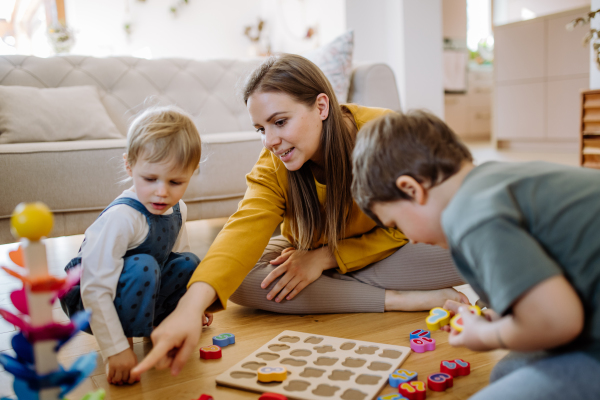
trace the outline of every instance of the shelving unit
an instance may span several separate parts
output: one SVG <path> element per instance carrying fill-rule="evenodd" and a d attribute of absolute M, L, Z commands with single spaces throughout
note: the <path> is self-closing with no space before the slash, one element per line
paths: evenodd
<path fill-rule="evenodd" d="M 584 167 L 600 169 L 600 90 L 588 90 L 581 93 L 581 113 L 580 136 L 580 165 Z"/>

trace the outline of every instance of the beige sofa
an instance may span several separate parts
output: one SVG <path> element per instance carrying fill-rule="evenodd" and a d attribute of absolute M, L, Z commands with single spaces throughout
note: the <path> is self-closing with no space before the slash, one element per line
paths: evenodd
<path fill-rule="evenodd" d="M 27 56 L 0 56 L 0 85 L 31 86 L 41 88 L 93 85 L 99 89 L 101 101 L 110 117 L 122 135 L 123 139 L 88 140 L 0 144 L 0 243 L 14 242 L 9 229 L 10 214 L 19 202 L 44 201 L 55 214 L 55 223 L 51 236 L 59 236 L 83 233 L 101 211 L 129 184 L 120 182 L 124 176 L 122 161 L 127 127 L 131 117 L 143 107 L 149 95 L 158 102 L 175 104 L 192 115 L 200 131 L 204 146 L 200 173 L 194 176 L 184 198 L 188 207 L 188 220 L 222 217 L 232 215 L 245 191 L 245 174 L 250 171 L 262 147 L 259 134 L 253 131 L 245 107 L 236 92 L 243 78 L 260 61 L 165 59 L 149 60 L 130 57 L 97 58 L 81 56 L 42 58 Z M 400 109 L 400 104 L 393 72 L 385 64 L 363 64 L 354 67 L 348 101 L 364 105 Z"/>

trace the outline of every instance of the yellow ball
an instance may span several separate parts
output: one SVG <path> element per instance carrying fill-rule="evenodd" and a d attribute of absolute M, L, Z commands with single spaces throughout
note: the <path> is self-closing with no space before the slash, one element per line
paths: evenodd
<path fill-rule="evenodd" d="M 53 215 L 49 208 L 44 203 L 38 202 L 33 203 L 20 203 L 13 212 L 11 218 L 11 230 L 16 239 L 21 237 L 36 241 L 49 234 L 53 226 Z"/>

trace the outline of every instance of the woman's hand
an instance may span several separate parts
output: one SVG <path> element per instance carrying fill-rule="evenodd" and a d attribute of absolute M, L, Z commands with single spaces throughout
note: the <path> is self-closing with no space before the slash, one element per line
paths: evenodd
<path fill-rule="evenodd" d="M 216 292 L 209 284 L 202 282 L 192 284 L 175 309 L 152 333 L 151 337 L 154 347 L 150 352 L 131 372 L 132 378 L 139 380 L 141 374 L 155 366 L 158 369 L 171 368 L 172 375 L 177 375 L 181 370 L 192 352 L 196 347 L 200 337 L 203 324 L 210 324 L 212 320 L 210 312 L 205 314 L 205 309 L 216 300 Z"/>
<path fill-rule="evenodd" d="M 283 276 L 268 294 L 267 299 L 271 301 L 274 297 L 276 302 L 280 302 L 284 299 L 291 300 L 307 286 L 320 277 L 324 270 L 337 267 L 337 263 L 334 256 L 326 246 L 315 250 L 305 251 L 301 252 L 293 248 L 288 248 L 283 251 L 280 256 L 271 262 L 272 265 L 280 265 L 263 280 L 260 286 L 264 289 L 271 285 L 276 278 Z"/>

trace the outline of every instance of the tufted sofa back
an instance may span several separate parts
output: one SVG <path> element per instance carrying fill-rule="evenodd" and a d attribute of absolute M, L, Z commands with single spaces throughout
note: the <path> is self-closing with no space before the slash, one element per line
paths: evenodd
<path fill-rule="evenodd" d="M 71 86 L 92 85 L 98 87 L 101 99 L 108 113 L 121 133 L 125 136 L 131 118 L 147 104 L 175 104 L 191 115 L 201 134 L 251 130 L 251 125 L 247 111 L 241 99 L 236 92 L 242 83 L 245 76 L 259 64 L 261 60 L 213 60 L 165 59 L 148 60 L 125 56 L 121 57 L 99 58 L 84 56 L 67 56 L 48 58 L 41 58 L 30 56 L 9 55 L 0 57 L 0 85 L 31 86 L 41 88 L 51 88 Z"/>

